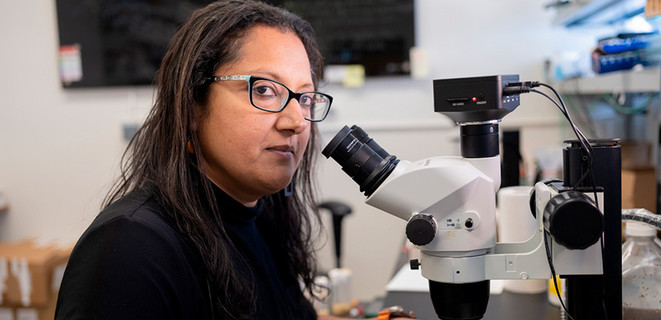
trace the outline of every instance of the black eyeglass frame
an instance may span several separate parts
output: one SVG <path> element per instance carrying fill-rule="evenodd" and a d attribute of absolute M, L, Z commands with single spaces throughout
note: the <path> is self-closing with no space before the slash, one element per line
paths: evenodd
<path fill-rule="evenodd" d="M 331 104 L 332 106 L 333 97 L 327 94 L 317 91 L 310 91 L 294 92 L 285 85 L 278 81 L 258 76 L 244 75 L 221 75 L 219 76 L 212 76 L 207 78 L 208 81 L 218 82 L 219 81 L 244 81 L 248 82 L 249 100 L 253 107 L 263 111 L 275 113 L 281 112 L 289 103 L 293 99 L 300 103 L 300 98 L 305 94 L 309 94 L 309 93 L 321 95 L 328 99 L 328 104 L 323 115 L 320 119 L 312 119 L 304 117 L 305 120 L 312 122 L 321 122 L 326 118 L 330 110 Z M 280 85 L 288 91 L 288 98 L 284 100 L 282 104 L 278 110 L 266 109 L 258 106 L 253 102 L 252 91 L 254 83 L 260 80 L 269 81 Z"/>

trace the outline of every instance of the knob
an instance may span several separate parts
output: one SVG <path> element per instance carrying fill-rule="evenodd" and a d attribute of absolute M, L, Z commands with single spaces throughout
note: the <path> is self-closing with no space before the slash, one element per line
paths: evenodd
<path fill-rule="evenodd" d="M 569 249 L 585 249 L 599 241 L 603 231 L 603 216 L 593 200 L 581 192 L 573 191 L 567 191 L 554 196 L 549 200 L 544 209 L 543 217 L 544 227 L 553 237 L 557 243 Z"/>
<path fill-rule="evenodd" d="M 420 263 L 418 259 L 414 259 L 410 260 L 410 269 L 413 270 L 418 270 L 421 264 Z"/>
<path fill-rule="evenodd" d="M 417 214 L 412 217 L 407 224 L 406 231 L 407 238 L 414 244 L 420 246 L 426 245 L 432 241 L 435 236 L 437 229 L 435 221 L 431 215 L 423 214 Z"/>

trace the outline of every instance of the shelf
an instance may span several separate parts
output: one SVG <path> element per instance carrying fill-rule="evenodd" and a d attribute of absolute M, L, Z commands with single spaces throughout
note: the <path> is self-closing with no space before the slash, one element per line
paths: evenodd
<path fill-rule="evenodd" d="M 556 16 L 553 23 L 567 27 L 574 27 L 588 25 L 606 25 L 615 23 L 643 13 L 646 2 L 645 0 L 582 0 L 577 1 L 572 1 L 563 5 L 556 7 Z"/>
<path fill-rule="evenodd" d="M 561 81 L 558 86 L 560 92 L 566 94 L 590 94 L 613 93 L 620 93 L 625 92 L 629 93 L 646 92 L 659 92 L 661 85 L 661 67 L 651 67 L 638 70 L 632 70 L 620 71 L 592 76 L 569 79 Z"/>

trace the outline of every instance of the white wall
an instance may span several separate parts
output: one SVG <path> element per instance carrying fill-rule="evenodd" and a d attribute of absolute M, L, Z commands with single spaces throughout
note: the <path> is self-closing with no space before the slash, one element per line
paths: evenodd
<path fill-rule="evenodd" d="M 0 53 L 0 154 L 0 190 L 10 203 L 11 210 L 0 217 L 0 236 L 2 240 L 17 240 L 29 237 L 55 238 L 70 241 L 77 238 L 99 209 L 101 199 L 116 170 L 117 161 L 124 147 L 121 137 L 121 123 L 133 115 L 135 109 L 142 107 L 147 108 L 151 99 L 151 89 L 109 89 L 64 91 L 59 84 L 57 64 L 58 45 L 55 1 L 1 1 L 0 6 L 0 28 L 2 35 L 2 49 Z"/>
<path fill-rule="evenodd" d="M 122 124 L 141 121 L 152 103 L 152 88 L 119 88 L 63 90 L 59 83 L 57 69 L 58 40 L 54 0 L 0 1 L 0 31 L 2 42 L 0 59 L 0 190 L 11 204 L 10 211 L 0 215 L 0 240 L 11 241 L 36 237 L 61 241 L 75 241 L 97 213 L 102 199 L 118 169 L 119 159 L 125 146 L 122 136 Z M 448 120 L 432 111 L 431 79 L 437 78 L 495 74 L 519 73 L 522 79 L 543 80 L 543 61 L 566 48 L 588 46 L 594 43 L 595 35 L 551 28 L 552 13 L 542 10 L 546 1 L 513 0 L 507 1 L 472 0 L 462 1 L 417 0 L 416 5 L 416 44 L 427 52 L 429 59 L 429 78 L 413 80 L 404 78 L 369 79 L 363 88 L 353 89 L 330 86 L 324 89 L 335 96 L 336 105 L 329 120 L 320 126 L 326 143 L 343 124 L 358 124 L 389 152 L 403 159 L 416 160 L 428 156 L 457 154 L 456 129 Z M 384 287 L 394 268 L 395 259 L 403 239 L 404 222 L 364 205 L 357 187 L 334 162 L 323 160 L 320 164 L 320 185 L 323 198 L 342 200 L 353 206 L 354 214 L 345 219 L 344 265 L 353 269 L 355 278 L 354 293 L 358 299 L 368 299 L 384 293 Z M 558 145 L 562 138 L 557 123 L 559 115 L 552 105 L 537 97 L 525 96 L 521 107 L 503 122 L 502 127 L 521 127 L 524 154 L 528 159 L 535 148 Z M 320 252 L 321 264 L 327 268 L 332 266 L 331 240 Z"/>

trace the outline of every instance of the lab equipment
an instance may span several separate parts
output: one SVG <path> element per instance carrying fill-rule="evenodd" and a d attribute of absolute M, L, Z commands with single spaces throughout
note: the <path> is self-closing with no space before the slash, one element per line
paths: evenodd
<path fill-rule="evenodd" d="M 638 320 L 657 319 L 661 318 L 661 274 L 661 248 L 655 243 L 656 233 L 656 228 L 638 221 L 627 221 L 625 231 L 627 239 L 623 245 L 622 269 L 623 271 L 622 280 L 623 320 L 634 319 Z"/>
<path fill-rule="evenodd" d="M 342 202 L 336 201 L 327 201 L 320 204 L 319 208 L 327 209 L 331 213 L 333 225 L 333 229 L 334 247 L 336 263 L 336 268 L 341 268 L 341 264 L 342 232 L 342 224 L 344 217 L 348 215 L 352 212 L 352 208 L 348 205 Z"/>
<path fill-rule="evenodd" d="M 411 268 L 420 268 L 422 276 L 428 279 L 432 303 L 439 319 L 481 319 L 489 301 L 489 279 L 548 279 L 557 274 L 565 276 L 577 275 L 575 288 L 568 287 L 568 294 L 573 291 L 577 298 L 585 295 L 585 288 L 594 287 L 593 282 L 603 282 L 604 266 L 600 239 L 603 231 L 612 229 L 605 222 L 602 208 L 616 208 L 617 227 L 620 227 L 620 180 L 611 173 L 620 168 L 618 141 L 589 141 L 577 133 L 578 141 L 568 141 L 563 153 L 566 174 L 563 180 L 542 181 L 536 184 L 530 199 L 532 212 L 535 216 L 536 231 L 528 241 L 516 243 L 496 243 L 496 193 L 500 186 L 499 121 L 520 105 L 519 94 L 532 91 L 536 84 L 519 82 L 518 74 L 481 77 L 434 80 L 434 110 L 452 118 L 460 127 L 461 157 L 439 156 L 412 162 L 400 159 L 384 150 L 358 126 L 342 128 L 323 150 L 324 156 L 334 159 L 358 185 L 367 198 L 366 203 L 407 221 L 406 237 L 421 250 L 421 259 L 411 261 Z M 599 296 L 600 301 L 596 303 L 584 300 L 569 307 L 570 314 L 602 312 L 603 297 Z M 601 170 L 610 180 L 595 180 L 592 170 Z M 594 161 L 593 155 L 605 153 L 607 161 Z M 618 230 L 617 248 L 621 244 Z M 618 265 L 621 252 L 616 251 Z M 562 113 L 570 120 L 565 108 Z M 582 311 L 585 306 L 592 309 Z"/>
<path fill-rule="evenodd" d="M 320 204 L 319 208 L 327 209 L 332 214 L 336 267 L 332 269 L 328 272 L 328 276 L 330 287 L 330 297 L 329 301 L 330 305 L 330 314 L 338 316 L 350 316 L 350 312 L 352 308 L 351 302 L 353 297 L 352 288 L 352 273 L 350 269 L 341 267 L 342 230 L 342 222 L 345 216 L 350 214 L 352 211 L 351 207 L 344 203 L 337 201 L 327 201 Z"/>

